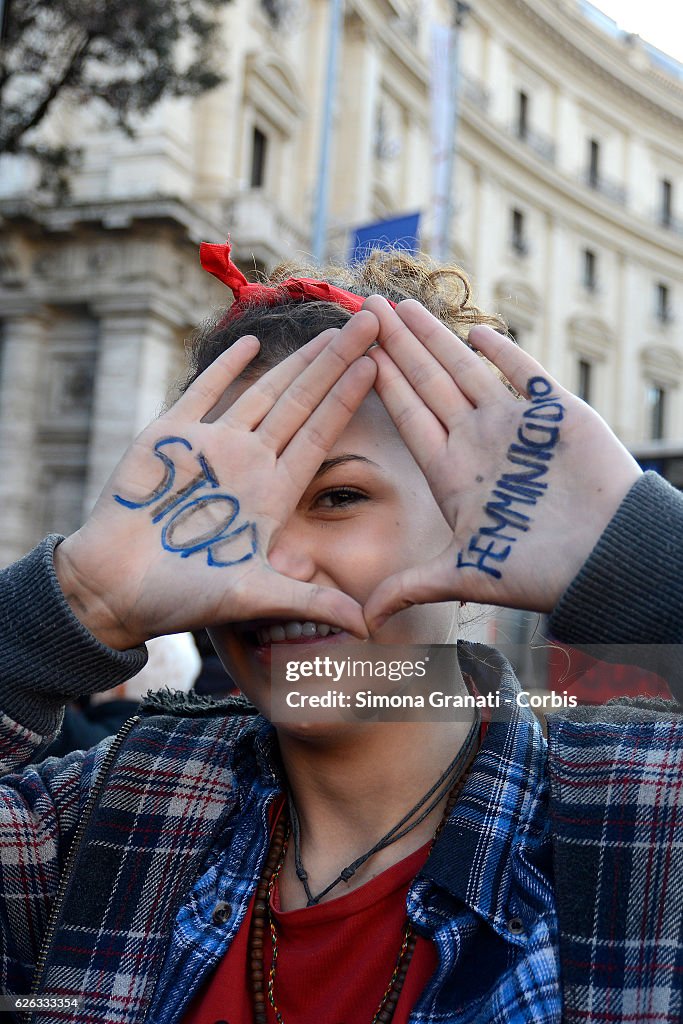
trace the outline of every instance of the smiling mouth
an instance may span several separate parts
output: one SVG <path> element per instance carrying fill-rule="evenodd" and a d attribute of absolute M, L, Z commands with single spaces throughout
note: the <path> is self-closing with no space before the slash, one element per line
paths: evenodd
<path fill-rule="evenodd" d="M 288 620 L 264 624 L 249 630 L 247 635 L 251 643 L 257 646 L 268 646 L 272 644 L 289 643 L 306 643 L 322 639 L 343 632 L 341 627 L 309 621 Z"/>

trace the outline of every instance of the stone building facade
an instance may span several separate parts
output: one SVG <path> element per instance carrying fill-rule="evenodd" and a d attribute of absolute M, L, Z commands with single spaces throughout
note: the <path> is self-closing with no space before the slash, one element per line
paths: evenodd
<path fill-rule="evenodd" d="M 47 530 L 70 531 L 81 522 L 128 441 L 163 404 L 169 384 L 181 373 L 185 339 L 199 320 L 225 299 L 225 291 L 197 266 L 199 240 L 221 241 L 231 231 L 237 259 L 247 270 L 311 252 L 330 9 L 328 0 L 235 0 L 225 8 L 223 30 L 226 82 L 200 100 L 166 102 L 140 124 L 134 140 L 99 128 L 95 110 L 58 109 L 45 129 L 54 137 L 83 139 L 83 161 L 68 203 L 55 208 L 41 201 L 31 167 L 9 158 L 0 159 L 0 503 L 3 510 L 0 565 L 21 555 Z M 637 39 L 624 36 L 584 0 L 472 0 L 459 35 L 459 115 L 453 187 L 452 255 L 472 275 L 478 301 L 505 316 L 520 343 L 600 411 L 626 443 L 653 456 L 683 445 L 683 68 Z M 454 5 L 450 0 L 345 0 L 333 128 L 327 251 L 346 255 L 351 231 L 360 224 L 419 210 L 422 247 L 428 251 L 437 231 L 432 192 L 432 25 L 449 23 Z"/>

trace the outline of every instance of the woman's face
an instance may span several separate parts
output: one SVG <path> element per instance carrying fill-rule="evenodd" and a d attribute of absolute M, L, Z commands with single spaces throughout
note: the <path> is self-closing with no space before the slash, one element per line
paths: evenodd
<path fill-rule="evenodd" d="M 299 502 L 297 509 L 270 552 L 269 562 L 276 570 L 298 580 L 339 589 L 363 604 L 377 584 L 395 572 L 422 563 L 443 550 L 452 536 L 422 474 L 375 392 L 371 392 L 337 441 Z M 245 695 L 267 716 L 270 702 L 270 643 L 294 643 L 307 634 L 322 657 L 352 639 L 347 634 L 326 632 L 327 622 L 310 637 L 313 625 L 284 620 L 277 623 L 246 622 L 214 628 L 209 632 L 225 667 Z M 416 605 L 390 618 L 373 639 L 383 644 L 444 643 L 454 639 L 456 614 L 453 604 Z"/>

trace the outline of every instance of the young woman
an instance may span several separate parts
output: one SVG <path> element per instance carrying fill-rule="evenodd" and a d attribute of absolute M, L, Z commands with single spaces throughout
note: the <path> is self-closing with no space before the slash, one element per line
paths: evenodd
<path fill-rule="evenodd" d="M 382 645 L 455 643 L 459 603 L 471 600 L 549 612 L 554 635 L 567 643 L 677 644 L 681 638 L 681 498 L 654 474 L 644 474 L 599 417 L 493 327 L 472 302 L 461 272 L 433 270 L 403 253 L 372 254 L 364 265 L 316 278 L 284 272 L 268 285 L 248 285 L 230 259 L 229 245 L 203 248 L 203 263 L 233 289 L 234 304 L 199 340 L 192 381 L 172 408 L 144 431 L 122 459 L 85 527 L 65 540 L 51 537 L 1 577 L 3 779 L 0 857 L 3 992 L 33 998 L 38 1021 L 335 1024 L 445 1022 L 674 1021 L 682 1016 L 681 887 L 683 727 L 678 705 L 639 704 L 550 716 L 547 746 L 508 665 L 495 651 L 462 643 L 444 692 L 498 692 L 512 710 L 483 729 L 475 710 L 438 721 L 318 723 L 304 713 L 269 724 L 271 701 L 284 682 L 270 666 L 273 644 L 295 653 L 302 640 L 330 658 L 370 639 Z M 141 667 L 147 638 L 204 625 L 248 701 L 209 702 L 169 693 L 152 695 L 113 741 L 36 767 L 23 767 L 58 726 L 64 701 L 118 684 Z"/>

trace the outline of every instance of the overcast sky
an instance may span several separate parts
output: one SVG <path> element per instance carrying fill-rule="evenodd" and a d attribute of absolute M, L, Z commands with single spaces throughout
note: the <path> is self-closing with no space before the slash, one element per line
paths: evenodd
<path fill-rule="evenodd" d="M 626 31 L 636 33 L 649 42 L 683 63 L 683 4 L 678 0 L 647 0 L 647 4 L 640 0 L 590 0 L 593 4 L 614 20 Z"/>

